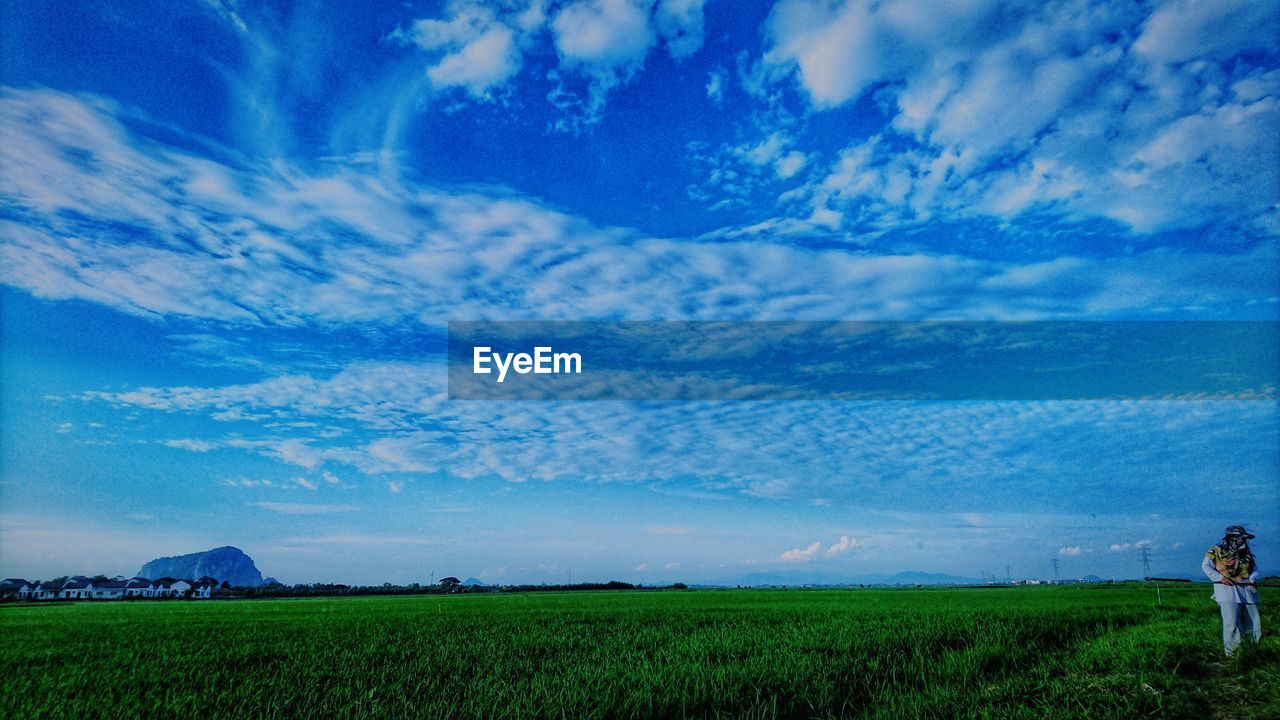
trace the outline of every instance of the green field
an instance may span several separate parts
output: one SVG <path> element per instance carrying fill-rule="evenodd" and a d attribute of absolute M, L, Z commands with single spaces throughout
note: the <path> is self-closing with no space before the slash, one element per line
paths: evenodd
<path fill-rule="evenodd" d="M 988 589 L 545 593 L 206 602 L 23 604 L 0 607 L 4 641 L 0 661 L 0 717 L 188 716 L 193 717 L 851 717 L 1280 717 L 1280 655 L 1272 638 L 1229 661 L 1221 660 L 1217 611 L 1204 587 L 1165 587 L 1162 606 L 1149 586 Z"/>

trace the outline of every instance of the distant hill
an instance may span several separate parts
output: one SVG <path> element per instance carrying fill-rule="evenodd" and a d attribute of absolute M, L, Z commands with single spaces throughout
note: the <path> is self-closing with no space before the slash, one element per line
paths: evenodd
<path fill-rule="evenodd" d="M 204 576 L 216 578 L 220 582 L 228 582 L 232 585 L 254 587 L 263 584 L 263 576 L 250 557 L 238 548 L 227 546 L 185 555 L 157 558 L 143 565 L 137 575 L 150 579 L 169 577 L 179 579 L 197 579 Z"/>
<path fill-rule="evenodd" d="M 979 579 L 940 573 L 909 571 L 894 574 L 844 575 L 827 571 L 797 571 L 759 572 L 725 578 L 714 584 L 733 586 L 738 585 L 750 587 L 767 586 L 840 585 L 957 585 L 982 584 Z"/>
<path fill-rule="evenodd" d="M 463 586 L 488 586 L 489 584 L 481 580 L 474 577 L 469 577 L 465 580 L 460 584 Z"/>

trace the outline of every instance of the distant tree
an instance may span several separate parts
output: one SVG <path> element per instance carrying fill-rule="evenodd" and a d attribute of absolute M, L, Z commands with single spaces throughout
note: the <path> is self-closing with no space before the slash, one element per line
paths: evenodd
<path fill-rule="evenodd" d="M 101 583 L 106 582 L 110 579 L 107 576 L 100 574 L 91 577 L 92 582 L 97 583 Z"/>
<path fill-rule="evenodd" d="M 61 585 L 65 583 L 69 578 L 69 576 L 59 576 L 49 581 L 48 584 L 55 585 Z"/>
<path fill-rule="evenodd" d="M 461 585 L 461 581 L 456 577 L 451 576 L 443 578 L 439 582 L 440 586 L 447 591 L 452 591 Z"/>

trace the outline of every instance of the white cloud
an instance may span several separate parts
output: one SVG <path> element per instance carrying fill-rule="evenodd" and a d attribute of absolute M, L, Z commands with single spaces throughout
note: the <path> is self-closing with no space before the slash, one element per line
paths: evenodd
<path fill-rule="evenodd" d="M 716 71 L 708 74 L 708 80 L 705 88 L 707 96 L 714 104 L 718 106 L 722 105 L 724 98 L 724 73 L 720 71 Z"/>
<path fill-rule="evenodd" d="M 667 571 L 671 571 L 678 570 L 682 568 L 682 563 L 678 562 L 672 562 L 664 565 L 663 569 Z"/>
<path fill-rule="evenodd" d="M 74 298 L 149 317 L 188 317 L 234 326 L 408 328 L 440 329 L 440 317 L 772 319 L 1115 317 L 1274 296 L 1275 247 L 1265 245 L 1237 255 L 1150 251 L 1102 260 L 1086 257 L 1020 263 L 920 252 L 881 255 L 864 248 L 814 250 L 771 242 L 769 228 L 699 240 L 650 238 L 629 230 L 602 228 L 518 197 L 396 185 L 349 167 L 318 175 L 289 167 L 237 169 L 143 140 L 126 131 L 111 103 L 42 90 L 9 90 L 0 95 L 0 188 L 24 223 L 0 220 L 5 282 L 45 298 Z M 434 362 L 354 362 L 336 370 L 273 375 L 260 382 L 218 387 L 144 387 L 82 396 L 132 409 L 238 418 L 261 429 L 225 438 L 178 439 L 166 444 L 197 452 L 229 447 L 316 471 L 338 462 L 368 474 L 448 468 L 462 477 L 627 482 L 695 477 L 720 484 L 699 491 L 852 501 L 854 492 L 894 495 L 880 477 L 944 489 L 973 483 L 975 468 L 990 469 L 993 488 L 1018 488 L 1035 473 L 1037 453 L 1020 440 L 1031 434 L 1055 439 L 1063 473 L 1087 489 L 1097 482 L 1139 487 L 1146 477 L 1085 472 L 1096 457 L 1133 456 L 1125 438 L 1150 437 L 1149 448 L 1175 448 L 1143 459 L 1149 471 L 1186 479 L 1179 498 L 1200 497 L 1214 483 L 1192 462 L 1206 443 L 1220 442 L 1266 453 L 1244 438 L 1274 435 L 1274 409 L 1226 403 L 1189 414 L 1189 404 L 1037 404 L 1000 408 L 981 404 L 936 408 L 840 403 L 819 413 L 805 403 L 765 409 L 744 402 L 731 413 L 693 404 L 674 409 L 615 407 L 610 403 L 482 410 L 447 404 L 444 371 Z M 950 428 L 981 428 L 985 443 L 938 443 Z M 1251 77 L 1241 96 L 1269 87 L 1266 77 Z M 334 423 L 350 424 L 359 432 L 331 434 Z M 643 439 L 620 447 L 611 436 Z M 1260 487 L 1274 487 L 1272 476 L 1260 476 Z M 531 443 L 531 433 L 557 441 Z"/>
<path fill-rule="evenodd" d="M 890 40 L 874 21 L 872 5 L 866 2 L 821 3 L 804 0 L 783 0 L 774 6 L 766 30 L 774 45 L 765 58 L 772 63 L 795 62 L 800 83 L 817 106 L 826 107 L 840 104 L 853 98 L 886 71 L 885 63 L 892 56 L 877 44 L 878 39 Z"/>
<path fill-rule="evenodd" d="M 650 566 L 646 563 L 641 563 L 634 568 L 635 571 L 640 572 L 646 572 L 650 570 Z"/>
<path fill-rule="evenodd" d="M 196 439 L 173 439 L 163 441 L 163 444 L 169 447 L 187 450 L 193 452 L 207 452 L 216 448 L 216 444 L 207 441 Z"/>
<path fill-rule="evenodd" d="M 237 0 L 203 0 L 204 6 L 241 33 L 248 33 L 248 27 L 237 11 Z"/>
<path fill-rule="evenodd" d="M 181 316 L 249 325 L 437 323 L 440 317 L 784 319 L 953 317 L 1010 319 L 1151 312 L 1151 308 L 1211 305 L 1273 296 L 1276 249 L 1264 244 L 1239 254 L 1139 252 L 1119 259 L 1066 259 L 1038 283 L 1016 263 L 923 253 L 880 255 L 858 249 L 817 251 L 770 241 L 783 225 L 745 228 L 707 242 L 651 238 L 623 229 L 598 227 L 525 199 L 401 186 L 350 168 L 319 176 L 283 166 L 242 170 L 141 141 L 126 131 L 108 104 L 41 90 L 6 91 L 0 97 L 0 185 L 25 221 L 0 220 L 0 258 L 10 269 L 5 281 L 45 298 L 78 298 L 144 316 Z M 850 150 L 849 169 L 822 191 L 836 199 L 853 197 L 848 187 L 876 175 Z M 780 138 L 739 150 L 769 172 L 787 142 Z M 887 171 L 870 192 L 898 198 Z M 253 421 L 233 402 L 220 417 Z M 276 389 L 306 381 L 305 377 L 280 379 Z M 1064 285 L 1080 289 L 1067 297 L 1059 290 Z"/>
<path fill-rule="evenodd" d="M 480 97 L 487 96 L 489 88 L 510 78 L 518 68 L 512 31 L 504 26 L 495 26 L 469 42 L 428 70 L 428 76 L 436 86 L 464 86 L 473 95 Z"/>
<path fill-rule="evenodd" d="M 762 139 L 735 145 L 723 145 L 714 152 L 708 152 L 705 143 L 691 143 L 686 162 L 707 172 L 707 179 L 702 187 L 694 186 L 689 193 L 694 200 L 702 200 L 721 195 L 726 195 L 743 204 L 761 189 L 771 190 L 777 181 L 786 181 L 797 175 L 809 162 L 809 156 L 799 150 L 791 150 L 795 140 L 784 131 L 775 131 Z M 722 91 L 717 83 L 714 88 L 718 94 Z M 724 206 L 722 202 L 711 207 L 715 209 Z"/>
<path fill-rule="evenodd" d="M 553 77 L 560 83 L 550 96 L 553 103 L 577 113 L 575 120 L 591 124 L 600 119 L 608 94 L 616 88 L 630 82 L 642 68 L 651 50 L 663 40 L 671 56 L 677 61 L 690 56 L 701 47 L 703 36 L 703 0 L 663 0 L 655 5 L 654 0 L 578 0 L 565 4 L 551 19 L 549 27 L 560 64 Z M 586 97 L 582 98 L 569 89 L 567 80 L 574 77 L 586 78 L 587 84 Z M 562 127 L 571 127 L 574 123 L 561 122 Z"/>
<path fill-rule="evenodd" d="M 749 146 L 741 146 L 735 149 L 735 153 L 751 164 L 758 166 L 770 165 L 778 161 L 784 148 L 791 143 L 790 138 L 780 132 L 776 132 L 760 142 Z"/>
<path fill-rule="evenodd" d="M 405 487 L 405 483 L 402 481 L 388 481 L 387 486 L 389 491 L 394 494 L 398 494 L 402 493 Z"/>
<path fill-rule="evenodd" d="M 781 554 L 779 558 L 781 562 L 793 563 L 806 562 L 810 561 L 817 555 L 821 548 L 821 542 L 816 542 L 805 548 L 797 548 L 786 551 Z"/>
<path fill-rule="evenodd" d="M 704 30 L 703 13 L 704 0 L 659 0 L 654 15 L 654 21 L 658 34 L 665 39 L 668 51 L 674 59 L 679 60 L 691 56 L 702 47 Z"/>
<path fill-rule="evenodd" d="M 677 407 L 603 403 L 450 403 L 443 364 L 433 361 L 356 363 L 328 377 L 285 376 L 251 384 L 204 388 L 142 388 L 122 393 L 92 393 L 86 399 L 160 412 L 197 414 L 234 406 L 270 416 L 339 423 L 353 428 L 348 434 L 322 439 L 303 427 L 294 438 L 240 436 L 206 442 L 275 458 L 348 465 L 368 474 L 404 472 L 407 467 L 446 468 L 457 477 L 491 477 L 514 481 L 650 482 L 697 478 L 708 492 L 827 501 L 836 504 L 890 501 L 906 488 L 923 501 L 965 514 L 973 505 L 960 499 L 951 507 L 954 489 L 982 482 L 995 497 L 1026 497 L 1048 451 L 1053 457 L 1056 481 L 1074 487 L 1071 502 L 1088 502 L 1097 496 L 1143 498 L 1142 488 L 1158 477 L 1171 503 L 1209 502 L 1215 468 L 1203 461 L 1221 447 L 1242 447 L 1240 477 L 1274 490 L 1272 448 L 1247 443 L 1247 437 L 1273 434 L 1280 420 L 1273 404 L 1181 401 L 977 403 L 734 403 L 730 409 L 714 403 L 685 403 Z M 686 527 L 659 525 L 648 531 L 673 534 Z M 1136 463 L 1145 469 L 1141 474 L 1126 471 Z M 288 439 L 291 455 L 278 452 Z"/>
<path fill-rule="evenodd" d="M 616 86 L 627 83 L 641 68 L 656 38 L 655 30 L 650 23 L 650 12 L 654 0 L 581 0 L 567 5 L 551 20 L 550 28 L 562 68 L 586 75 L 590 80 L 587 97 L 582 110 L 585 122 L 591 123 L 598 120 L 609 92 Z"/>
<path fill-rule="evenodd" d="M 274 502 L 256 502 L 249 505 L 274 512 L 291 515 L 310 515 L 352 512 L 359 509 L 353 505 L 317 504 Z"/>
<path fill-rule="evenodd" d="M 1058 554 L 1062 556 L 1073 557 L 1080 556 L 1083 551 L 1081 546 L 1077 546 L 1063 547 L 1059 549 Z"/>
<path fill-rule="evenodd" d="M 1114 543 L 1109 546 L 1109 551 L 1114 553 L 1140 549 L 1146 547 L 1151 547 L 1153 544 L 1151 540 L 1145 539 L 1132 543 L 1128 542 L 1122 543 Z"/>
<path fill-rule="evenodd" d="M 851 550 L 866 546 L 866 541 L 855 539 L 845 535 L 841 535 L 838 542 L 828 547 L 825 553 L 826 557 L 831 558 L 845 553 Z"/>
<path fill-rule="evenodd" d="M 807 161 L 806 156 L 801 152 L 797 151 L 793 151 L 778 158 L 775 164 L 775 169 L 779 177 L 784 179 L 788 179 L 795 175 L 803 168 Z"/>
<path fill-rule="evenodd" d="M 444 9 L 448 19 L 429 18 L 418 20 L 404 36 L 436 58 L 427 70 L 427 76 L 437 88 L 460 87 L 476 98 L 489 99 L 493 89 L 505 83 L 519 72 L 523 63 L 523 46 L 533 39 L 526 34 L 535 31 L 542 21 L 541 2 L 535 2 L 508 10 L 500 15 L 492 6 L 469 0 L 452 0 Z"/>
<path fill-rule="evenodd" d="M 1280 15 L 1274 2 L 1251 0 L 1216 0 L 1212 2 L 1197 0 L 1173 0 L 1156 8 L 1143 24 L 1141 34 L 1133 45 L 1134 51 L 1159 62 L 1174 63 L 1200 58 L 1225 59 L 1247 50 L 1274 51 L 1280 31 Z"/>
<path fill-rule="evenodd" d="M 323 460 L 323 456 L 301 440 L 295 439 L 286 439 L 281 441 L 257 444 L 266 453 L 275 457 L 286 463 L 297 465 L 309 469 L 316 469 Z"/>
<path fill-rule="evenodd" d="M 314 490 L 318 489 L 319 485 L 313 481 L 303 477 L 295 477 L 293 480 L 297 485 L 308 490 Z"/>
<path fill-rule="evenodd" d="M 549 34 L 560 63 L 549 75 L 558 85 L 548 98 L 560 107 L 580 113 L 580 117 L 559 123 L 565 127 L 598 121 L 610 91 L 629 82 L 641 70 L 649 53 L 661 42 L 677 62 L 694 54 L 703 43 L 703 0 L 599 0 L 578 0 L 561 5 L 549 15 L 545 0 L 494 4 L 470 0 L 450 0 L 439 17 L 422 18 L 395 35 L 421 48 L 432 60 L 425 73 L 435 88 L 462 88 L 475 99 L 490 100 L 522 71 L 527 53 L 535 51 L 545 29 Z M 586 79 L 586 98 L 578 98 L 565 82 L 572 77 Z"/>
<path fill-rule="evenodd" d="M 826 180 L 811 186 L 810 211 L 838 211 L 856 227 L 887 227 L 939 218 L 987 216 L 1009 219 L 1034 208 L 1075 218 L 1106 217 L 1144 233 L 1225 221 L 1244 223 L 1260 233 L 1280 234 L 1280 140 L 1272 130 L 1280 121 L 1280 95 L 1249 79 L 1238 95 L 1226 91 L 1233 83 L 1269 71 L 1234 59 L 1247 52 L 1274 47 L 1279 14 L 1267 2 L 1167 3 L 1147 17 L 1142 6 L 1107 5 L 1078 0 L 1050 4 L 975 2 L 939 5 L 918 0 L 854 1 L 836 4 L 806 0 L 784 0 L 775 7 L 766 29 L 771 45 L 760 64 L 785 78 L 788 71 L 815 108 L 826 109 L 848 104 L 874 89 L 893 115 L 888 133 L 850 145 L 833 163 Z"/>
<path fill-rule="evenodd" d="M 550 23 L 557 50 L 563 60 L 569 63 L 618 69 L 625 75 L 637 70 L 655 37 L 649 23 L 649 12 L 653 5 L 652 0 L 581 0 L 567 4 Z"/>

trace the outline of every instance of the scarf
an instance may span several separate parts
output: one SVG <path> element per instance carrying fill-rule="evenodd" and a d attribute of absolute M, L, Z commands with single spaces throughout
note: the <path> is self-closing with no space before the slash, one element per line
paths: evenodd
<path fill-rule="evenodd" d="M 1218 572 L 1234 582 L 1247 580 L 1254 568 L 1255 558 L 1248 546 L 1246 540 L 1236 535 L 1227 535 L 1219 544 L 1214 546 L 1206 555 L 1210 558 Z"/>

